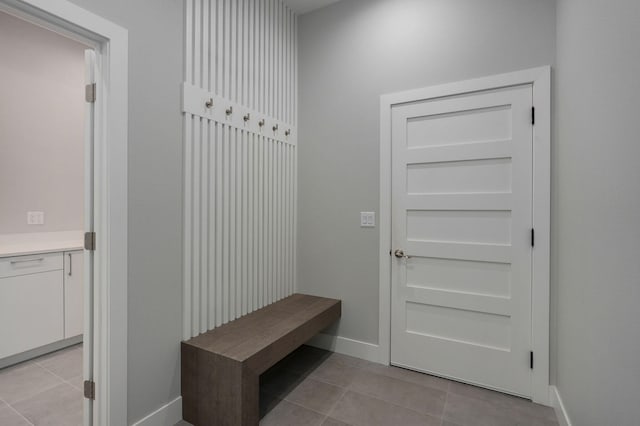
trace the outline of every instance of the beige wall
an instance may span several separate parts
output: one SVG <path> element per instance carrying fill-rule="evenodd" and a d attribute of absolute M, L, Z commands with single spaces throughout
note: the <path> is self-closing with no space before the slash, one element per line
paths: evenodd
<path fill-rule="evenodd" d="M 0 12 L 0 234 L 81 230 L 83 226 L 84 112 L 84 45 L 4 13 Z M 45 225 L 27 225 L 27 210 L 45 212 Z"/>

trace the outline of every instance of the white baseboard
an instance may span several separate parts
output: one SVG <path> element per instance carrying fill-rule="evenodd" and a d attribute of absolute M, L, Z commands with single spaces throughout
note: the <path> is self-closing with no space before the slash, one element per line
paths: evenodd
<path fill-rule="evenodd" d="M 568 414 L 564 405 L 562 399 L 556 386 L 550 386 L 551 403 L 555 410 L 560 426 L 573 426 L 569 418 Z"/>
<path fill-rule="evenodd" d="M 182 420 L 182 397 L 180 396 L 161 407 L 138 421 L 133 424 L 133 426 L 173 426 L 177 423 Z"/>
<path fill-rule="evenodd" d="M 373 362 L 379 362 L 379 347 L 378 345 L 338 336 L 334 336 L 320 333 L 307 342 L 308 345 L 335 352 L 367 360 Z"/>

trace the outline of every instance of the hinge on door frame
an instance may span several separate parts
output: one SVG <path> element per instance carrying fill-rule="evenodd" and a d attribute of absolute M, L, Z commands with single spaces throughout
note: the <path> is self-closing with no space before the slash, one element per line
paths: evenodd
<path fill-rule="evenodd" d="M 90 103 L 94 103 L 96 100 L 96 83 L 91 83 L 93 84 L 87 84 L 85 87 L 85 98 L 86 102 Z"/>
<path fill-rule="evenodd" d="M 530 351 L 530 369 L 533 369 L 534 367 L 534 355 L 533 351 Z"/>
<path fill-rule="evenodd" d="M 535 243 L 535 232 L 533 227 L 531 230 L 531 247 L 534 247 Z"/>
<path fill-rule="evenodd" d="M 84 383 L 84 397 L 91 400 L 95 400 L 95 382 L 91 380 L 85 380 Z"/>
<path fill-rule="evenodd" d="M 531 111 L 531 124 L 534 125 L 535 125 L 535 107 L 532 106 Z"/>
<path fill-rule="evenodd" d="M 91 251 L 95 251 L 96 249 L 96 233 L 94 232 L 86 232 L 84 235 L 84 248 L 87 250 Z"/>

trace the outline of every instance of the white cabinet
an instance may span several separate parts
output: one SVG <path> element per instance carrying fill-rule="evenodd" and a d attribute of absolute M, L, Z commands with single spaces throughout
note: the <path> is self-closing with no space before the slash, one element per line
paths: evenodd
<path fill-rule="evenodd" d="M 0 359 L 25 351 L 61 340 L 64 336 L 63 253 L 52 253 L 4 258 L 0 258 Z"/>
<path fill-rule="evenodd" d="M 64 338 L 68 338 L 80 335 L 84 332 L 83 313 L 83 303 L 84 261 L 83 256 L 84 254 L 82 250 L 64 253 Z"/>
<path fill-rule="evenodd" d="M 73 251 L 17 256 L 0 258 L 0 360 L 63 340 L 82 335 L 84 330 L 83 313 L 84 268 L 83 249 Z"/>

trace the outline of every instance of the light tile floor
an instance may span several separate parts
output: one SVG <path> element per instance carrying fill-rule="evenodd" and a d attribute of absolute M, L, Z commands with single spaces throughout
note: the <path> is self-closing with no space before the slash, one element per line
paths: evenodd
<path fill-rule="evenodd" d="M 435 426 L 558 426 L 553 409 L 519 398 L 399 368 L 385 366 L 307 346 L 303 346 L 295 352 L 261 376 L 261 426 L 338 426 L 342 425 L 365 426 L 410 426 L 414 425 Z M 177 425 L 189 425 L 183 421 Z"/>
<path fill-rule="evenodd" d="M 80 344 L 54 352 L 26 362 L 0 370 L 0 425 L 5 426 L 41 425 L 54 426 L 81 426 L 83 401 L 82 388 L 82 345 Z"/>

